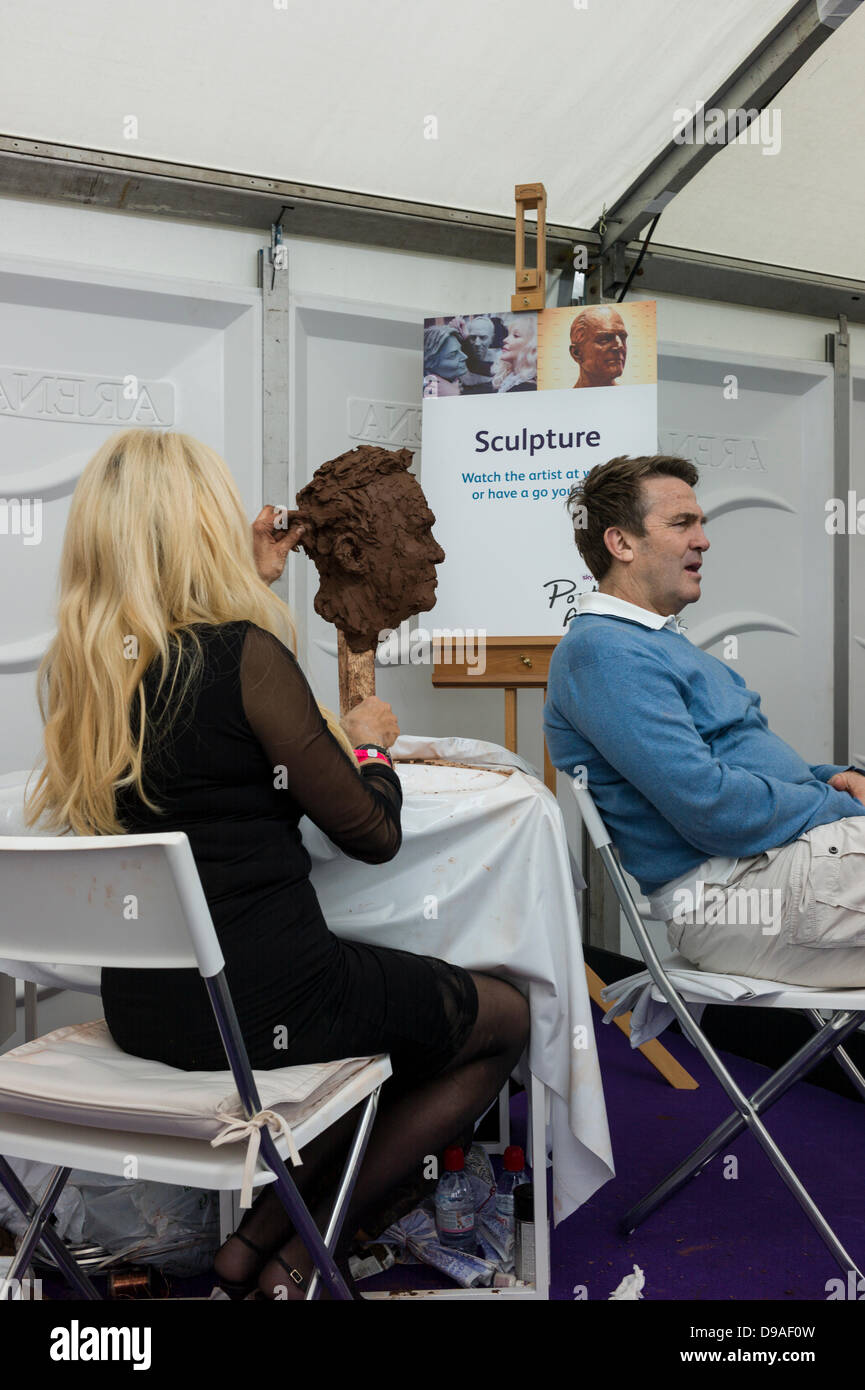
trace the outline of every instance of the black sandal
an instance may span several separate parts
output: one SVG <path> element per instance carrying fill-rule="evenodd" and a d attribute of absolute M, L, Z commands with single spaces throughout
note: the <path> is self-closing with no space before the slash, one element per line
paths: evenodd
<path fill-rule="evenodd" d="M 216 1275 L 217 1286 L 221 1289 L 233 1300 L 243 1300 L 258 1286 L 258 1272 L 252 1278 L 244 1282 L 228 1280 Z M 228 1239 L 235 1238 L 239 1240 L 261 1258 L 263 1262 L 269 1258 L 267 1253 L 249 1239 L 240 1231 L 230 1232 Z"/>
<path fill-rule="evenodd" d="M 280 1264 L 289 1276 L 293 1284 L 304 1294 L 308 1291 L 309 1281 L 301 1272 L 287 1263 L 278 1253 L 270 1258 Z M 345 1282 L 353 1301 L 358 1301 L 353 1289 L 354 1284 L 347 1259 L 340 1259 L 335 1261 L 337 1267 Z M 286 1301 L 273 1298 L 259 1291 L 256 1296 L 258 1300 L 277 1301 Z M 326 1287 L 319 1271 L 319 1280 L 323 1287 Z"/>

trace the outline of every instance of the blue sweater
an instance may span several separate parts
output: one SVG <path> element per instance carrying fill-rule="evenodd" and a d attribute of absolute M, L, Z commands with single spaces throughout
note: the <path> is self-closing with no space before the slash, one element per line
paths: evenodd
<path fill-rule="evenodd" d="M 620 617 L 586 613 L 576 616 L 552 657 L 544 715 L 547 745 L 553 765 L 572 774 L 576 766 L 585 766 L 586 784 L 616 844 L 622 862 L 647 896 L 715 855 L 746 857 L 790 842 L 817 825 L 865 813 L 865 805 L 848 793 L 828 786 L 826 780 L 845 766 L 808 764 L 768 727 L 758 696 L 728 664 L 696 647 L 683 635 L 665 627 L 655 630 Z"/>

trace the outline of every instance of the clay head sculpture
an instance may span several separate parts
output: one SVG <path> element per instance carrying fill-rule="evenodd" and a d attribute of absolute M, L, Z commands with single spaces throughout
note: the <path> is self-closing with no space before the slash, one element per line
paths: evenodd
<path fill-rule="evenodd" d="M 319 466 L 308 485 L 297 494 L 297 508 L 306 528 L 301 544 L 315 563 L 321 583 L 313 605 L 317 613 L 344 633 L 349 648 L 358 653 L 375 647 L 382 629 L 396 628 L 404 619 L 429 611 L 435 605 L 436 567 L 446 557 L 432 535 L 433 515 L 416 478 L 408 470 L 413 458 L 409 449 L 394 451 L 362 445 Z"/>

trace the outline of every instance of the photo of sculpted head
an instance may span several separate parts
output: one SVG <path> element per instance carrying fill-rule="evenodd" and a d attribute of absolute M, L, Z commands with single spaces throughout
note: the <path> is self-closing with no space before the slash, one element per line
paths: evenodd
<path fill-rule="evenodd" d="M 314 601 L 315 612 L 343 632 L 350 650 L 363 651 L 376 646 L 381 630 L 396 628 L 403 620 L 431 610 L 435 603 L 436 567 L 446 556 L 431 534 L 435 518 L 415 477 L 408 470 L 413 458 L 408 448 L 395 451 L 363 445 L 322 464 L 297 496 L 297 509 L 305 527 L 301 544 L 317 566 L 320 586 Z"/>
<path fill-rule="evenodd" d="M 467 356 L 463 349 L 463 341 L 457 328 L 452 325 L 435 324 L 425 328 L 423 338 L 424 395 L 460 395 L 460 382 L 467 372 Z"/>
<path fill-rule="evenodd" d="M 623 318 L 613 306 L 597 306 L 585 310 L 572 321 L 570 332 L 570 354 L 580 367 L 580 375 L 574 387 L 613 386 L 625 369 L 628 335 Z"/>

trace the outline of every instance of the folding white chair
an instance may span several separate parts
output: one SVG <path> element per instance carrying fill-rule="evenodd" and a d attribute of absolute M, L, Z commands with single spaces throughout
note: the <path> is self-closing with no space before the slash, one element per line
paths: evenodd
<path fill-rule="evenodd" d="M 677 1190 L 698 1173 L 747 1126 L 843 1270 L 862 1277 L 858 1267 L 820 1211 L 763 1124 L 759 1116 L 826 1057 L 834 1055 L 864 1100 L 865 1080 L 841 1045 L 865 1020 L 865 989 L 820 991 L 778 982 L 770 998 L 717 1000 L 721 1003 L 793 1009 L 805 1013 L 817 1032 L 749 1097 L 742 1092 L 685 1004 L 706 1002 L 704 992 L 689 991 L 687 984 L 676 987 L 653 946 L 643 919 L 650 914 L 640 910 L 624 876 L 611 838 L 587 788 L 576 777 L 571 783 L 583 823 L 602 861 L 645 962 L 649 976 L 673 1012 L 687 1038 L 698 1049 L 734 1105 L 735 1111 L 621 1220 L 621 1229 L 628 1235 Z M 694 970 L 689 972 L 676 969 L 678 982 L 693 974 L 695 984 L 707 982 L 707 972 Z M 820 1009 L 832 1012 L 828 1021 L 821 1016 Z M 839 996 L 843 996 L 844 1006 L 839 1008 Z"/>
<path fill-rule="evenodd" d="M 198 968 L 206 986 L 225 1052 L 228 1071 L 216 1074 L 215 1102 L 189 1112 L 188 1102 L 203 1074 L 147 1063 L 121 1052 L 95 1023 L 71 1027 L 0 1056 L 0 1181 L 29 1224 L 0 1294 L 7 1299 L 40 1243 L 84 1299 L 100 1297 L 90 1280 L 48 1222 L 72 1168 L 128 1177 L 130 1150 L 135 1157 L 135 1177 L 226 1192 L 275 1182 L 278 1195 L 315 1264 L 306 1298 L 316 1298 L 322 1280 L 336 1299 L 352 1298 L 332 1258 L 372 1128 L 381 1085 L 392 1073 L 388 1056 L 358 1059 L 354 1068 L 344 1063 L 321 1064 L 319 1089 L 299 1090 L 299 1078 L 309 1081 L 309 1069 L 288 1067 L 252 1072 L 224 972 L 224 961 L 188 840 L 183 832 L 146 835 L 45 838 L 0 836 L 0 957 L 12 960 L 134 968 Z M 323 1239 L 299 1193 L 285 1161 L 361 1102 L 363 1106 Z M 7 1159 L 35 1160 L 56 1166 L 40 1203 L 33 1200 Z"/>

